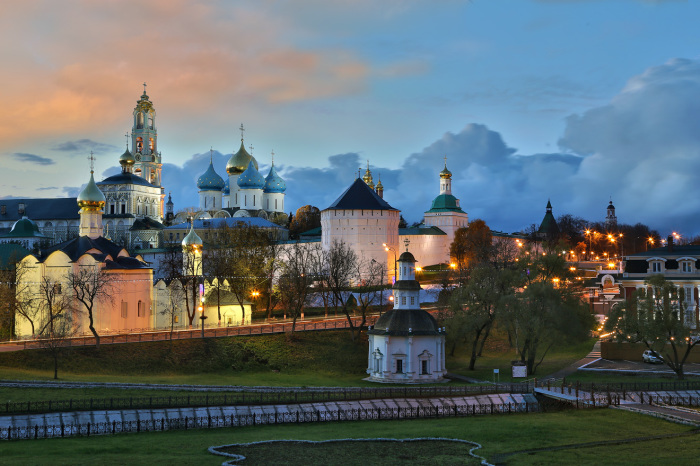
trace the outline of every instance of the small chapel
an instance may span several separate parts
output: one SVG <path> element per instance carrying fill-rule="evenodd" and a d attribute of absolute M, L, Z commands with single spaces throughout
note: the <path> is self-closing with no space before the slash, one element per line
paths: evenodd
<path fill-rule="evenodd" d="M 367 372 L 369 376 L 365 380 L 376 382 L 403 383 L 433 383 L 446 381 L 445 352 L 445 332 L 430 313 L 420 308 L 419 296 L 421 288 L 415 276 L 415 258 L 408 250 L 408 241 L 406 241 L 406 251 L 401 254 L 397 261 L 398 279 L 392 288 L 394 296 L 394 308 L 382 315 L 368 332 L 369 343 Z"/>

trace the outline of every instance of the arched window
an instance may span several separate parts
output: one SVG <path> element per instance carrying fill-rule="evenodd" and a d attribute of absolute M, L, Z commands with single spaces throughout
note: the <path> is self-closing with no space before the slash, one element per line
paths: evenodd
<path fill-rule="evenodd" d="M 139 112 L 137 115 L 137 129 L 142 129 L 144 125 L 144 118 L 143 113 Z"/>

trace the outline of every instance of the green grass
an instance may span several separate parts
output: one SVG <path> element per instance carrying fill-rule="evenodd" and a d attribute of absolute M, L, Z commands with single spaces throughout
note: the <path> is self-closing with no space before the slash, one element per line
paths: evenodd
<path fill-rule="evenodd" d="M 210 339 L 200 339 L 108 345 L 103 345 L 97 352 L 93 347 L 67 348 L 59 361 L 59 376 L 61 380 L 80 381 L 187 384 L 229 385 L 321 386 L 325 385 L 340 386 L 359 385 L 365 375 L 367 352 L 367 340 L 352 342 L 347 331 L 323 331 L 319 332 L 299 332 L 291 342 L 284 334 Z M 0 353 L 0 379 L 52 379 L 53 363 L 49 355 L 40 349 L 16 352 Z"/>
<path fill-rule="evenodd" d="M 479 460 L 470 456 L 469 451 L 476 445 L 446 440 L 440 441 L 430 440 L 406 442 L 378 441 L 372 442 L 343 440 L 336 442 L 310 443 L 289 441 L 223 448 L 218 451 L 246 456 L 245 464 L 266 464 L 291 465 L 328 464 L 329 458 L 333 458 L 333 463 L 348 466 L 364 466 L 368 464 L 396 464 L 397 462 L 405 464 L 429 466 L 436 464 L 450 465 L 479 464 Z M 359 450 L 362 454 L 358 455 Z"/>
<path fill-rule="evenodd" d="M 484 448 L 476 452 L 490 459 L 494 455 L 536 448 L 646 436 L 689 432 L 690 428 L 650 417 L 611 409 L 598 409 L 552 413 L 395 421 L 372 421 L 271 426 L 133 434 L 95 437 L 2 442 L 2 462 L 15 465 L 36 464 L 66 465 L 99 463 L 105 465 L 179 464 L 220 465 L 224 458 L 207 453 L 208 446 L 276 439 L 301 439 L 316 440 L 354 438 L 396 438 L 437 437 L 458 438 L 481 443 Z M 675 463 L 694 464 L 700 454 L 700 443 L 697 436 L 621 445 L 516 455 L 509 458 L 507 464 L 665 464 L 672 455 Z M 345 447 L 361 458 L 364 449 L 348 443 Z M 306 465 L 330 463 L 320 463 L 305 461 Z M 279 457 L 286 457 L 282 448 Z M 245 464 L 256 464 L 252 459 Z"/>
<path fill-rule="evenodd" d="M 498 334 L 490 336 L 484 349 L 483 356 L 477 359 L 475 370 L 468 370 L 471 353 L 471 349 L 466 347 L 458 347 L 454 357 L 448 357 L 447 362 L 448 371 L 481 380 L 493 381 L 493 369 L 499 369 L 500 381 L 507 382 L 523 380 L 523 379 L 511 379 L 511 362 L 519 359 L 516 350 L 508 346 L 507 339 Z M 535 374 L 529 374 L 528 378 L 537 377 L 545 377 L 585 357 L 591 350 L 596 340 L 592 338 L 580 343 L 551 348 L 541 365 L 537 369 Z"/>

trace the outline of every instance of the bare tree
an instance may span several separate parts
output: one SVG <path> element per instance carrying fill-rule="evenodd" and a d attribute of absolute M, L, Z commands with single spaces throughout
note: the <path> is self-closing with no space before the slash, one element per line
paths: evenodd
<path fill-rule="evenodd" d="M 325 285 L 332 295 L 336 307 L 340 305 L 347 319 L 352 340 L 354 341 L 356 337 L 356 329 L 359 336 L 359 330 L 355 328 L 354 324 L 350 315 L 348 303 L 349 304 L 350 299 L 342 296 L 348 292 L 353 281 L 357 279 L 358 263 L 358 259 L 355 253 L 348 245 L 341 241 L 334 241 L 329 250 L 325 252 L 324 268 L 319 275 L 325 283 Z"/>
<path fill-rule="evenodd" d="M 169 282 L 167 287 L 168 291 L 168 303 L 160 312 L 160 314 L 165 316 L 169 319 L 170 325 L 170 338 L 172 341 L 175 320 L 179 313 L 179 305 L 185 298 L 185 294 L 183 286 L 179 279 L 174 279 Z"/>
<path fill-rule="evenodd" d="M 41 280 L 38 287 L 38 303 L 40 307 L 40 328 L 39 333 L 41 345 L 51 354 L 54 364 L 54 379 L 58 379 L 58 360 L 67 338 L 71 337 L 74 333 L 72 314 L 71 297 L 64 292 L 62 284 L 44 275 Z"/>
<path fill-rule="evenodd" d="M 99 351 L 100 337 L 94 326 L 94 322 L 96 306 L 105 305 L 109 304 L 110 308 L 114 301 L 113 294 L 113 290 L 115 282 L 114 276 L 108 270 L 98 265 L 94 266 L 79 266 L 78 270 L 69 272 L 66 277 L 66 281 L 72 290 L 74 298 L 82 305 L 87 313 L 88 319 L 88 326 L 95 339 L 95 349 Z"/>
<path fill-rule="evenodd" d="M 35 326 L 38 316 L 38 308 L 35 302 L 36 298 L 30 287 L 31 285 L 28 279 L 29 269 L 26 262 L 22 261 L 19 257 L 14 255 L 9 258 L 8 262 L 0 271 L 0 302 L 2 305 L 3 316 L 2 314 L 3 327 L 7 328 L 7 336 L 11 338 L 16 335 L 16 324 L 18 315 L 25 318 L 31 326 L 33 336 L 35 333 Z"/>
<path fill-rule="evenodd" d="M 358 327 L 358 332 L 366 326 L 368 312 L 371 306 L 381 305 L 382 303 L 385 269 L 382 264 L 372 259 L 371 261 L 363 260 L 357 262 L 357 277 L 361 278 L 358 286 L 355 290 L 355 294 L 357 299 L 357 308 L 362 319 Z"/>
<path fill-rule="evenodd" d="M 313 249 L 321 247 L 317 244 L 309 245 L 294 243 L 285 253 L 280 276 L 278 280 L 278 285 L 280 301 L 292 319 L 292 334 L 294 333 L 297 319 L 301 314 L 304 308 L 308 303 L 312 286 L 315 279 L 314 272 L 314 253 Z"/>

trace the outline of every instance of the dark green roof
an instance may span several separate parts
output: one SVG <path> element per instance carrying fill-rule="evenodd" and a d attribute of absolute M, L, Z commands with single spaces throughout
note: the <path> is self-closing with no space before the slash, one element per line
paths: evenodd
<path fill-rule="evenodd" d="M 560 231 L 552 212 L 548 211 L 545 215 L 541 224 L 537 232 L 552 237 L 558 235 Z"/>
<path fill-rule="evenodd" d="M 401 310 L 393 309 L 381 315 L 372 329 L 367 334 L 376 335 L 404 336 L 413 335 L 435 335 L 439 334 L 437 322 L 433 316 L 424 310 L 420 309 L 405 309 Z"/>
<path fill-rule="evenodd" d="M 6 234 L 0 236 L 6 238 L 30 238 L 28 237 L 46 238 L 46 236 L 40 233 L 38 225 L 34 222 L 28 218 L 24 217 L 13 224 L 12 229 Z"/>
<path fill-rule="evenodd" d="M 465 213 L 458 205 L 456 197 L 450 194 L 441 194 L 436 197 L 432 202 L 431 208 L 428 212 L 456 212 Z"/>
<path fill-rule="evenodd" d="M 434 226 L 427 227 L 423 226 L 424 227 L 399 228 L 399 236 L 406 235 L 446 235 L 446 233 L 438 227 Z"/>

